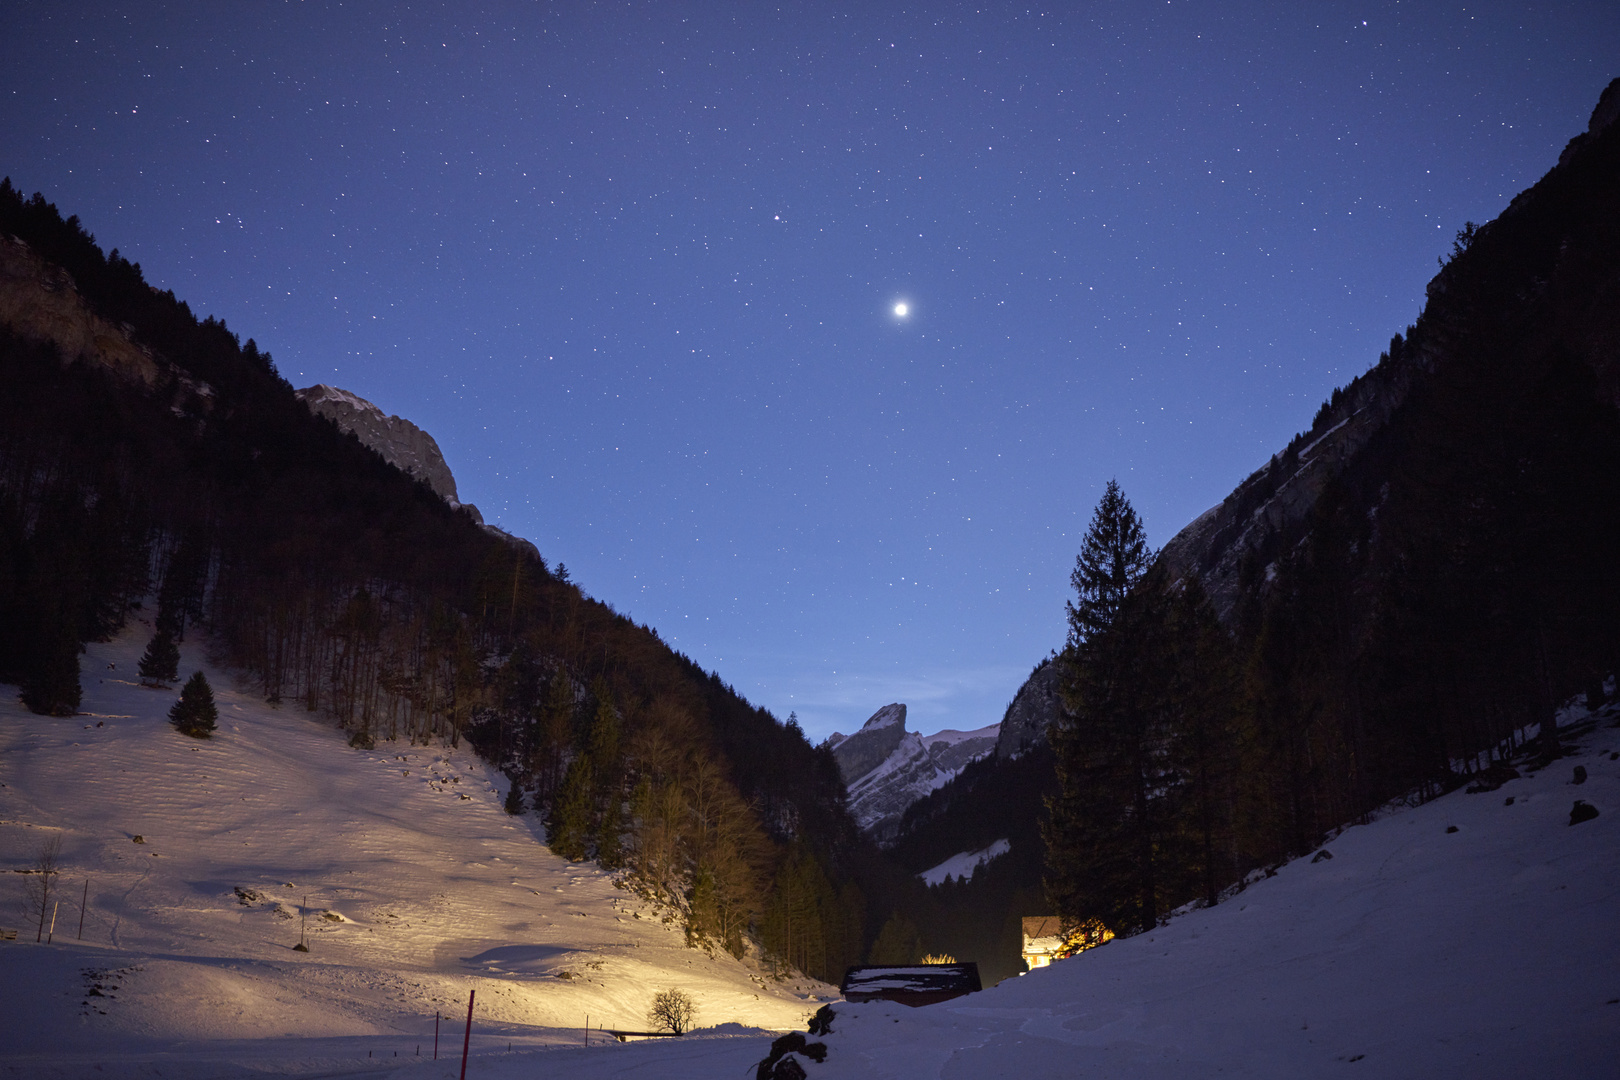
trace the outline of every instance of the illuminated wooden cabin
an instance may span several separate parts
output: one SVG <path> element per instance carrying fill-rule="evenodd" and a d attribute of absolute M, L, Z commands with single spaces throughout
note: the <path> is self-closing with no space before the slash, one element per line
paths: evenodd
<path fill-rule="evenodd" d="M 1064 958 L 1104 943 L 1115 935 L 1094 919 L 1064 935 L 1060 917 L 1054 915 L 1022 918 L 1023 942 L 1022 956 L 1030 971 L 1049 965 L 1054 960 Z"/>

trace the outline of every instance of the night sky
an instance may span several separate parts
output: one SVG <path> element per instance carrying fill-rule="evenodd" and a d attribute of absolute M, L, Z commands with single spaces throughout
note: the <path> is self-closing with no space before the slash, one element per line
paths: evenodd
<path fill-rule="evenodd" d="M 993 724 L 1033 664 L 1063 642 L 1068 575 L 1102 485 L 1117 477 L 1160 546 L 1307 426 L 1322 398 L 1366 368 L 1420 310 L 1424 286 L 1465 220 L 1487 221 L 1550 167 L 1620 67 L 1620 3 L 1073 3 L 1050 9 L 940 4 L 723 4 L 7 3 L 0 7 L 0 172 L 44 195 L 193 306 L 267 349 L 295 387 L 322 381 L 352 390 L 434 434 L 467 501 L 568 568 L 576 580 L 784 718 L 794 710 L 812 737 L 853 728 L 885 702 L 908 702 L 913 730 Z"/>

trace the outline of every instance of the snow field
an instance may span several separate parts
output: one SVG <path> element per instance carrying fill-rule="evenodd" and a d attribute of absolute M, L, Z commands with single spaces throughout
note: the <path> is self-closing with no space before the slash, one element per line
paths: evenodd
<path fill-rule="evenodd" d="M 91 645 L 82 660 L 83 712 L 71 718 L 34 717 L 7 686 L 0 698 L 0 926 L 19 929 L 18 941 L 0 944 L 0 1004 L 9 1031 L 0 1041 L 0 1075 L 241 1075 L 244 1068 L 296 1074 L 369 1067 L 430 1039 L 436 1010 L 459 1041 L 469 990 L 476 987 L 475 1044 L 483 1051 L 581 1045 L 585 1024 L 643 1031 L 653 992 L 679 986 L 695 998 L 700 1025 L 737 1033 L 793 1029 L 835 990 L 806 980 L 776 983 L 756 964 L 685 948 L 684 935 L 590 864 L 571 864 L 546 850 L 533 815 L 514 819 L 501 809 L 505 781 L 466 750 L 381 743 L 375 751 L 352 750 L 338 731 L 292 704 L 274 710 L 203 660 L 194 637 L 183 645 L 182 674 L 205 670 L 220 710 L 219 730 L 207 741 L 175 733 L 165 717 L 179 690 L 142 687 L 134 671 L 151 627 L 134 622 L 113 643 Z M 55 835 L 62 841 L 55 944 L 38 946 L 14 904 L 40 843 Z M 80 895 L 89 880 L 83 943 L 77 940 Z M 647 1052 L 617 1044 L 588 1053 Z M 304 931 L 310 952 L 294 951 Z"/>
<path fill-rule="evenodd" d="M 1332 860 L 1299 859 L 1213 908 L 1185 911 L 1152 933 L 1114 942 L 967 997 L 916 1010 L 890 1005 L 838 1005 L 825 1066 L 806 1066 L 813 1079 L 1051 1077 L 1172 1078 L 1231 1076 L 1266 1080 L 1311 1076 L 1608 1079 L 1620 1074 L 1620 760 L 1619 709 L 1574 726 L 1573 755 L 1490 793 L 1455 792 L 1421 807 L 1396 809 L 1367 825 L 1347 829 L 1326 845 Z M 1570 810 L 1577 797 L 1599 809 L 1601 817 L 1571 827 Z M 1572 783 L 1576 764 L 1587 769 L 1586 783 Z"/>

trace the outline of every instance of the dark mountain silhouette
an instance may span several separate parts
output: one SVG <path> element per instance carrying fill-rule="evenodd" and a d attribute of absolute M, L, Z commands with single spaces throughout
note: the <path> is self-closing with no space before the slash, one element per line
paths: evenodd
<path fill-rule="evenodd" d="M 739 951 L 753 929 L 769 953 L 825 978 L 860 958 L 866 935 L 858 891 L 839 899 L 829 881 L 846 879 L 865 858 L 834 758 L 639 625 L 585 592 L 526 543 L 482 529 L 474 513 L 440 496 L 432 468 L 415 478 L 300 402 L 264 350 L 146 283 L 138 265 L 101 251 L 84 228 L 38 195 L 27 199 L 6 180 L 0 187 L 0 661 L 0 680 L 20 684 L 38 714 L 71 714 L 79 703 L 79 645 L 117 632 L 132 609 L 156 598 L 160 633 L 206 632 L 209 648 L 273 703 L 298 707 L 342 725 L 356 746 L 387 740 L 468 742 L 515 779 L 521 800 L 568 836 L 568 855 L 614 866 L 684 920 L 692 939 Z"/>

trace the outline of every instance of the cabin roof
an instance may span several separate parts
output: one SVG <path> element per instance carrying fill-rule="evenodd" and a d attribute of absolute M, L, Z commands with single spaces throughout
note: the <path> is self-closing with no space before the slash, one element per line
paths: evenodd
<path fill-rule="evenodd" d="M 895 994 L 960 994 L 976 992 L 982 989 L 976 962 L 954 964 L 861 966 L 848 968 L 840 989 L 847 998 L 853 994 L 879 996 Z"/>

